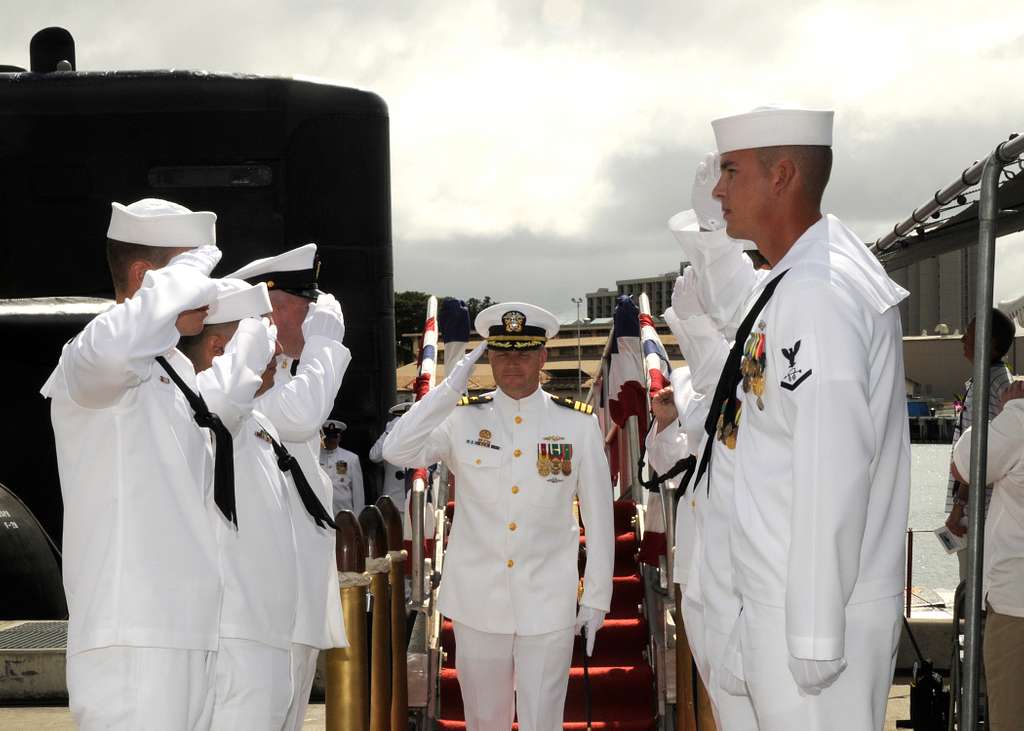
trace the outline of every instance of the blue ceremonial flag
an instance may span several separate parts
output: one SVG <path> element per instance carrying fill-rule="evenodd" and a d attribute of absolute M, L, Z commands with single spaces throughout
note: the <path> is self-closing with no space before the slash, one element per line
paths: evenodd
<path fill-rule="evenodd" d="M 456 298 L 447 298 L 442 302 L 438 316 L 438 325 L 441 340 L 445 343 L 445 356 L 444 361 L 446 374 L 448 365 L 457 362 L 465 352 L 471 329 L 468 309 L 464 301 Z"/>

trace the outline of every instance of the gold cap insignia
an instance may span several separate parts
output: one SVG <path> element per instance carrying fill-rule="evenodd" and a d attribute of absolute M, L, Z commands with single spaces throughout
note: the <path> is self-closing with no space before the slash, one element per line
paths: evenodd
<path fill-rule="evenodd" d="M 514 334 L 522 332 L 526 319 L 525 315 L 521 312 L 513 310 L 505 313 L 502 317 L 502 322 L 505 332 Z"/>

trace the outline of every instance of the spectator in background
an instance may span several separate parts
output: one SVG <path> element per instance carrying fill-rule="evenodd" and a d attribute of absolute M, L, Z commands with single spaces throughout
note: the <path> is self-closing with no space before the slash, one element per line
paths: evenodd
<path fill-rule="evenodd" d="M 993 307 L 992 316 L 992 358 L 989 372 L 990 386 L 988 405 L 988 420 L 994 419 L 1001 412 L 1004 393 L 1012 381 L 1012 374 L 1003 359 L 1013 343 L 1015 328 L 1013 321 L 1000 310 Z M 968 486 L 957 479 L 951 469 L 948 486 L 946 508 L 949 513 L 945 526 L 957 536 L 966 537 L 968 506 Z M 965 383 L 965 395 L 954 426 L 953 445 L 971 424 L 973 403 L 973 378 Z M 972 318 L 961 340 L 965 358 L 973 365 L 976 321 Z M 965 579 L 967 568 L 967 552 L 962 550 L 957 553 L 961 580 Z M 986 486 L 985 506 L 987 511 L 992 494 L 992 484 Z"/>
<path fill-rule="evenodd" d="M 388 422 L 385 429 L 371 448 L 368 456 L 371 461 L 384 465 L 384 478 L 382 483 L 381 494 L 391 497 L 397 508 L 404 513 L 405 507 L 405 469 L 385 462 L 383 455 L 383 446 L 386 438 L 402 415 L 412 406 L 412 402 L 400 402 L 391 407 L 388 412 L 392 417 Z"/>
<path fill-rule="evenodd" d="M 990 424 L 986 474 L 993 487 L 991 505 L 985 524 L 985 547 L 983 555 L 983 591 L 987 612 L 984 634 L 983 649 L 990 727 L 994 731 L 1020 728 L 1020 720 L 1024 715 L 1024 696 L 1021 692 L 1021 678 L 1024 671 L 1024 382 L 1006 388 L 1005 408 Z M 972 430 L 968 429 L 954 447 L 952 472 L 960 483 L 969 475 Z"/>
<path fill-rule="evenodd" d="M 331 479 L 333 488 L 332 509 L 334 515 L 343 510 L 350 510 L 358 516 L 365 503 L 364 482 L 359 457 L 355 453 L 340 447 L 341 434 L 348 428 L 344 421 L 330 420 L 323 425 L 323 445 L 320 452 L 319 464 Z"/>

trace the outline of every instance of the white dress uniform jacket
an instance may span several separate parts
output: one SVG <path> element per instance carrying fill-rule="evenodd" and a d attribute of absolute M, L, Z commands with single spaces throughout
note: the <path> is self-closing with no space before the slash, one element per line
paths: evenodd
<path fill-rule="evenodd" d="M 789 271 L 757 319 L 750 338 L 763 337 L 765 357 L 763 410 L 753 392 L 744 393 L 736 450 L 735 511 L 732 540 L 734 580 L 741 594 L 767 606 L 784 608 L 787 646 L 792 657 L 827 661 L 845 655 L 846 606 L 896 596 L 902 591 L 910 477 L 910 457 L 900 319 L 896 306 L 908 293 L 893 283 L 859 240 L 836 218 L 829 214 L 808 229 L 774 268 L 773 274 Z"/>
<path fill-rule="evenodd" d="M 440 610 L 455 621 L 482 632 L 524 635 L 544 634 L 574 625 L 576 614 L 578 529 L 573 513 L 573 497 L 578 495 L 587 537 L 587 557 L 582 604 L 608 612 L 611 597 L 614 548 L 611 483 L 597 419 L 559 405 L 542 388 L 518 402 L 498 390 L 476 404 L 455 408 L 461 397 L 444 382 L 411 408 L 397 423 L 384 444 L 384 457 L 391 463 L 414 467 L 443 460 L 455 475 L 457 507 L 445 559 L 439 601 Z"/>
<path fill-rule="evenodd" d="M 325 507 L 332 505 L 332 483 L 319 465 L 320 428 L 329 415 L 351 357 L 351 351 L 339 342 L 323 337 L 307 337 L 295 376 L 290 375 L 291 358 L 280 356 L 273 387 L 257 399 L 256 407 L 276 428 L 283 444 L 296 459 L 308 482 Z M 335 553 L 335 535 L 332 529 L 318 527 L 304 507 L 294 489 L 288 493 L 294 519 L 298 572 L 297 612 L 292 642 L 322 649 L 347 646 L 341 612 Z"/>
<path fill-rule="evenodd" d="M 187 401 L 153 358 L 161 354 L 193 390 L 196 376 L 190 361 L 174 348 L 180 336 L 175 326 L 178 313 L 208 304 L 214 298 L 215 284 L 189 267 L 174 266 L 147 272 L 140 290 L 134 296 L 93 319 L 82 332 L 64 346 L 59 363 L 41 393 L 52 400 L 51 410 L 65 513 L 63 578 L 69 608 L 68 655 L 114 645 L 202 650 L 217 649 L 221 592 L 213 524 L 211 437 L 197 425 Z"/>
<path fill-rule="evenodd" d="M 333 486 L 333 516 L 342 510 L 350 510 L 358 516 L 365 504 L 363 477 L 359 457 L 351 451 L 339 447 L 333 450 L 321 449 L 319 463 L 321 468 L 329 477 Z"/>

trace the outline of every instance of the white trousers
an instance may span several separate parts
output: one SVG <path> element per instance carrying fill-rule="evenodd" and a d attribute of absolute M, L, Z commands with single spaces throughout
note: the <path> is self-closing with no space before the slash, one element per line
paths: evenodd
<path fill-rule="evenodd" d="M 799 690 L 789 670 L 784 608 L 764 606 L 745 598 L 739 624 L 743 671 L 761 731 L 867 731 L 883 729 L 886 707 L 892 681 L 901 630 L 901 596 L 893 597 L 848 606 L 846 611 L 845 656 L 847 667 L 835 682 L 818 695 L 808 695 Z"/>
<path fill-rule="evenodd" d="M 210 728 L 214 697 L 213 688 L 214 666 L 218 652 L 212 651 L 116 646 L 85 651 L 68 657 L 66 671 L 70 710 L 79 730 L 134 731 L 142 729 L 149 731 L 204 731 Z"/>
<path fill-rule="evenodd" d="M 574 627 L 540 635 L 529 636 L 480 632 L 455 621 L 456 664 L 465 713 L 467 731 L 493 731 L 512 728 L 513 714 L 517 711 L 520 731 L 561 731 L 573 647 Z"/>
<path fill-rule="evenodd" d="M 705 622 L 704 614 L 707 607 L 683 596 L 683 619 L 691 652 L 712 705 L 718 731 L 756 731 L 758 727 L 750 697 L 729 695 L 720 685 L 720 673 L 729 637 L 715 629 L 713 622 Z"/>
<path fill-rule="evenodd" d="M 211 728 L 217 731 L 233 731 L 237 729 L 256 731 L 280 731 L 284 722 L 292 696 L 290 654 L 287 650 L 244 639 L 221 638 L 216 664 L 214 712 Z"/>
<path fill-rule="evenodd" d="M 301 731 L 309 701 L 311 688 L 316 674 L 317 662 L 320 650 L 308 645 L 293 643 L 290 652 L 291 675 L 293 687 L 293 693 L 287 716 L 282 728 L 286 731 Z"/>

